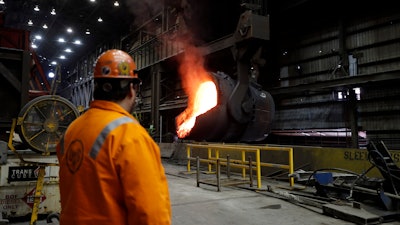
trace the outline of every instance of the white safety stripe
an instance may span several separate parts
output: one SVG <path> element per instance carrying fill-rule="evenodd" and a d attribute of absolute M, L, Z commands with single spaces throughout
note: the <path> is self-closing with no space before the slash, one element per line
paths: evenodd
<path fill-rule="evenodd" d="M 131 122 L 135 122 L 132 118 L 124 116 L 125 117 L 121 117 L 111 122 L 104 128 L 96 139 L 89 154 L 93 159 L 97 159 L 96 158 L 106 138 L 110 132 L 120 125 Z"/>

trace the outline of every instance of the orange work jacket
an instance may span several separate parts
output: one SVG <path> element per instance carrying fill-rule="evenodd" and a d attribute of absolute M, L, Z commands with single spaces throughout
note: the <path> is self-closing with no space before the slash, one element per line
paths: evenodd
<path fill-rule="evenodd" d="M 91 103 L 90 109 L 83 114 L 70 124 L 63 137 L 57 147 L 57 154 L 60 166 L 59 179 L 61 206 L 60 225 L 102 225 L 171 224 L 171 210 L 168 186 L 161 160 L 159 147 L 148 134 L 146 130 L 125 110 L 117 104 L 107 101 L 96 100 Z"/>

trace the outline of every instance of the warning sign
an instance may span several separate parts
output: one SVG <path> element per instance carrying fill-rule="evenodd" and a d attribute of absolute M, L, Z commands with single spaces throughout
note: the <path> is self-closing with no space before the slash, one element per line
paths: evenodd
<path fill-rule="evenodd" d="M 36 188 L 33 189 L 22 198 L 22 202 L 23 200 L 29 207 L 33 208 L 35 198 L 35 194 Z M 44 194 L 40 196 L 40 203 L 41 203 L 46 200 L 46 196 Z"/>

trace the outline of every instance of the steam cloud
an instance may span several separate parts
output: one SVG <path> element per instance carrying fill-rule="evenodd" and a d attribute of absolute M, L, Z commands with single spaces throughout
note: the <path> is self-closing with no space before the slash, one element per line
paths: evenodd
<path fill-rule="evenodd" d="M 133 22 L 135 26 L 139 26 L 141 25 L 152 18 L 158 13 L 162 10 L 164 4 L 163 1 L 157 0 L 125 0 L 126 4 L 126 5 L 131 13 L 135 16 L 135 21 L 133 21 Z"/>

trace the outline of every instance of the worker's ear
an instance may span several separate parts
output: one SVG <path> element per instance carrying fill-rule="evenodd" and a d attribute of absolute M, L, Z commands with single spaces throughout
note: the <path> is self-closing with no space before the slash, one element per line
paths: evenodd
<path fill-rule="evenodd" d="M 136 92 L 134 86 L 134 84 L 132 83 L 128 84 L 130 85 L 129 90 L 130 90 L 129 93 L 129 97 L 135 97 L 136 96 Z"/>

